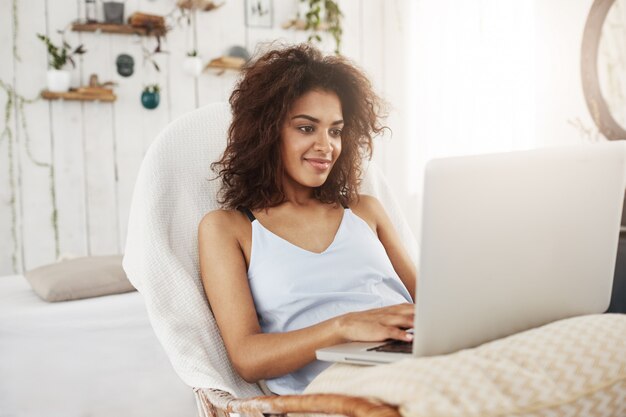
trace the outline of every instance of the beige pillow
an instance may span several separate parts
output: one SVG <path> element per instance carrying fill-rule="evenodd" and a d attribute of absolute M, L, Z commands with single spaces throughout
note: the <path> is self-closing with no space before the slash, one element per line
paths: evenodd
<path fill-rule="evenodd" d="M 374 366 L 362 366 L 335 364 L 317 376 L 306 389 L 304 393 L 333 393 L 372 397 L 397 406 L 403 417 L 546 417 L 565 416 L 588 417 L 626 417 L 626 314 L 603 314 L 582 316 L 559 321 L 470 349 L 447 355 L 409 359 L 386 365 Z"/>
<path fill-rule="evenodd" d="M 97 256 L 77 258 L 43 266 L 26 272 L 25 276 L 37 295 L 43 299 L 50 302 L 73 300 L 127 292 L 135 290 L 122 268 L 122 255 L 113 255 L 109 256 Z"/>

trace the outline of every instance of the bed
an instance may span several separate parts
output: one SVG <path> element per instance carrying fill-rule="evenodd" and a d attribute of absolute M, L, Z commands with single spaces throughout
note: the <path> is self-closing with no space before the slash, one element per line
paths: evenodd
<path fill-rule="evenodd" d="M 176 375 L 151 328 L 141 295 L 136 292 L 72 301 L 49 303 L 38 298 L 22 275 L 0 277 L 0 417 L 61 416 L 65 417 L 158 416 L 196 416 L 197 411 L 193 393 Z"/>

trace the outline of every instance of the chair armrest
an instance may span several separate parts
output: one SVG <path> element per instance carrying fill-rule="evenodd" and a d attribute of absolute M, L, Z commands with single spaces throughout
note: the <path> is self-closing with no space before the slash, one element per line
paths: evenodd
<path fill-rule="evenodd" d="M 215 389 L 206 389 L 194 388 L 196 393 L 203 408 L 205 417 L 220 417 L 232 412 L 254 417 L 261 417 L 266 414 L 307 413 L 338 414 L 350 417 L 401 417 L 396 407 L 362 397 L 349 396 L 336 394 L 315 394 L 253 397 L 248 399 L 237 399 L 227 392 Z"/>

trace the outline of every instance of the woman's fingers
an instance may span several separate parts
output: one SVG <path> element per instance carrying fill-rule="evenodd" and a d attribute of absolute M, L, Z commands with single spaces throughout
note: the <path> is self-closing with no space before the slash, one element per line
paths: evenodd
<path fill-rule="evenodd" d="M 369 310 L 359 312 L 349 313 L 338 318 L 339 330 L 343 338 L 347 341 L 382 341 L 386 339 L 393 339 L 407 341 L 412 340 L 412 335 L 403 330 L 413 327 L 414 311 L 414 305 L 407 303 Z"/>
<path fill-rule="evenodd" d="M 414 316 L 405 314 L 394 314 L 392 315 L 386 315 L 380 318 L 380 323 L 382 324 L 399 328 L 407 329 L 413 327 L 414 321 Z"/>
<path fill-rule="evenodd" d="M 388 327 L 387 330 L 388 330 L 388 334 L 387 338 L 392 339 L 404 341 L 412 341 L 413 339 L 413 334 L 407 332 L 396 327 Z"/>

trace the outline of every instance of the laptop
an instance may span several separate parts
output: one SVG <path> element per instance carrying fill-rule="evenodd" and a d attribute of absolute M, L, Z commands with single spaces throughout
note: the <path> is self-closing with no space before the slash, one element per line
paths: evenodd
<path fill-rule="evenodd" d="M 516 152 L 438 159 L 428 163 L 425 170 L 420 261 L 415 309 L 413 345 L 396 341 L 391 352 L 379 350 L 384 343 L 350 343 L 317 350 L 316 357 L 324 361 L 364 364 L 388 363 L 409 357 L 448 354 L 568 317 L 605 312 L 610 303 L 626 180 L 626 143 L 619 141 L 576 146 L 563 146 Z"/>

